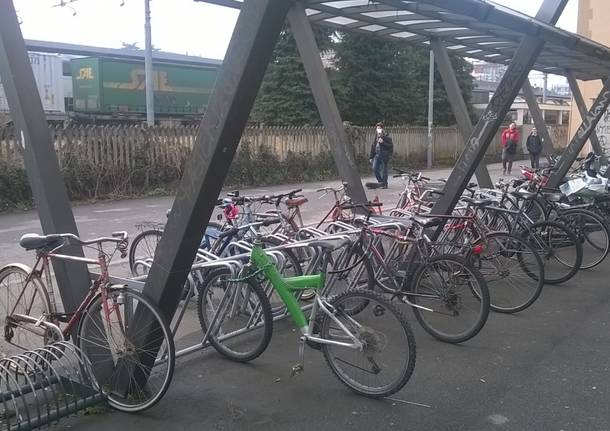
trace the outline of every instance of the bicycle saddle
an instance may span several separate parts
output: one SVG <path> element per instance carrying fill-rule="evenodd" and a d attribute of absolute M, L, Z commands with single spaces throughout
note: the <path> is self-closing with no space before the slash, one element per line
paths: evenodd
<path fill-rule="evenodd" d="M 462 197 L 461 200 L 468 203 L 473 206 L 482 207 L 490 205 L 493 201 L 494 200 L 489 199 L 485 199 L 479 200 L 467 197 Z"/>
<path fill-rule="evenodd" d="M 346 238 L 337 238 L 339 239 L 316 240 L 309 242 L 309 247 L 318 247 L 326 249 L 332 251 L 340 248 L 352 242 Z"/>
<path fill-rule="evenodd" d="M 544 192 L 543 194 L 544 198 L 550 202 L 560 202 L 563 196 L 561 193 L 553 192 Z"/>
<path fill-rule="evenodd" d="M 515 191 L 511 192 L 512 195 L 518 197 L 522 198 L 526 200 L 534 199 L 537 195 L 537 193 L 524 190 L 518 190 L 520 191 Z"/>
<path fill-rule="evenodd" d="M 51 249 L 56 247 L 62 244 L 63 240 L 59 234 L 54 234 L 43 236 L 36 234 L 31 233 L 29 234 L 24 234 L 21 238 L 19 242 L 20 246 L 27 250 L 42 249 Z"/>
<path fill-rule="evenodd" d="M 410 218 L 411 220 L 424 228 L 427 228 L 436 226 L 440 225 L 444 223 L 444 220 L 440 218 L 434 217 L 426 217 L 414 215 Z"/>
<path fill-rule="evenodd" d="M 299 198 L 287 199 L 285 202 L 288 207 L 297 207 L 302 205 L 308 202 L 308 199 L 304 197 Z"/>

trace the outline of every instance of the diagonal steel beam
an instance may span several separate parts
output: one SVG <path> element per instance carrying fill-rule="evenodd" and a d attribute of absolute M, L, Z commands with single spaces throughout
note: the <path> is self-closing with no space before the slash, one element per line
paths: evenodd
<path fill-rule="evenodd" d="M 582 120 L 586 118 L 588 114 L 587 106 L 579 87 L 575 76 L 572 71 L 568 70 L 566 74 L 573 98 L 576 104 Z M 591 143 L 591 145 L 595 154 L 604 156 L 604 152 L 597 135 L 595 130 L 592 130 L 588 139 Z"/>
<path fill-rule="evenodd" d="M 549 162 L 551 162 L 550 156 L 554 154 L 554 147 L 544 119 L 529 79 L 526 79 L 522 87 L 523 93 L 527 103 L 529 111 L 534 121 L 535 126 L 543 142 L 543 150 Z"/>
<path fill-rule="evenodd" d="M 167 318 L 171 319 L 180 301 L 182 288 L 189 273 L 204 231 L 212 214 L 215 203 L 226 177 L 275 46 L 279 34 L 284 24 L 290 3 L 285 0 L 258 0 L 244 2 L 216 84 L 179 186 L 173 206 L 144 288 L 144 293 L 157 302 Z"/>
<path fill-rule="evenodd" d="M 13 120 L 19 137 L 29 183 L 32 190 L 42 228 L 45 234 L 62 233 L 78 233 L 76 225 L 43 109 L 24 41 L 12 0 L 2 0 L 0 4 L 0 73 Z M 86 265 L 82 263 L 53 260 L 53 266 L 63 305 L 66 311 L 75 311 L 86 294 L 91 283 Z M 62 250 L 68 254 L 83 256 L 82 247 L 70 246 Z"/>
<path fill-rule="evenodd" d="M 330 84 L 328 77 L 323 65 L 313 31 L 302 4 L 296 2 L 288 12 L 288 21 L 306 71 L 313 95 L 329 141 L 329 146 L 340 176 L 349 186 L 349 195 L 356 203 L 366 203 L 367 199 L 356 163 L 353 157 L 353 152 L 348 143 L 348 139 Z"/>
<path fill-rule="evenodd" d="M 455 206 L 493 139 L 503 120 L 529 73 L 537 57 L 540 53 L 544 45 L 544 41 L 534 35 L 527 35 L 523 39 L 504 75 L 481 118 L 474 128 L 466 143 L 465 147 L 448 179 L 443 195 L 434 206 L 432 212 L 439 214 L 450 214 Z M 536 16 L 538 20 L 554 24 L 567 4 L 567 0 L 544 0 Z"/>
<path fill-rule="evenodd" d="M 583 118 L 581 125 L 573 138 L 556 165 L 557 169 L 551 176 L 548 183 L 552 187 L 557 187 L 560 182 L 565 176 L 586 142 L 594 131 L 596 126 L 607 110 L 610 105 L 610 77 L 604 83 L 601 91 L 588 112 Z"/>
<path fill-rule="evenodd" d="M 452 110 L 464 141 L 465 142 L 471 134 L 473 128 L 468 111 L 467 107 L 465 102 L 449 57 L 447 50 L 438 38 L 432 38 L 430 41 L 434 53 L 434 57 L 444 84 Z M 493 188 L 493 183 L 483 159 L 477 166 L 475 173 L 479 186 L 486 188 Z"/>

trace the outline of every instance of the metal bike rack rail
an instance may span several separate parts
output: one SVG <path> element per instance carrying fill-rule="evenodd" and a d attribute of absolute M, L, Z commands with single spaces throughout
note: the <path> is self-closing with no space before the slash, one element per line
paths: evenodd
<path fill-rule="evenodd" d="M 95 379 L 90 362 L 77 347 L 65 340 L 13 356 L 0 359 L 0 431 L 30 430 L 57 423 L 61 419 L 106 400 Z"/>
<path fill-rule="evenodd" d="M 203 282 L 204 274 L 214 269 L 223 268 L 228 270 L 231 278 L 237 278 L 241 270 L 249 260 L 252 244 L 242 240 L 229 243 L 227 250 L 243 251 L 242 253 L 224 257 L 220 257 L 200 248 L 197 254 L 198 261 L 192 265 L 188 292 L 183 301 L 170 326 L 175 337 L 188 307 L 189 302 L 195 294 L 196 283 L 194 281 L 196 277 L 199 282 Z M 309 235 L 315 237 L 297 241 L 293 241 L 277 246 L 266 248 L 265 251 L 278 268 L 283 268 L 287 261 L 283 250 L 302 248 L 310 248 L 310 242 L 321 239 L 344 239 L 350 236 L 342 232 L 332 235 L 314 228 L 303 228 Z M 210 329 L 215 326 L 218 317 L 218 312 L 212 319 L 209 329 L 200 342 L 176 351 L 176 357 L 181 357 L 204 349 L 212 345 L 208 342 Z M 113 282 L 119 284 L 125 284 L 137 290 L 142 290 L 147 276 L 143 275 L 127 279 L 115 277 L 111 277 Z M 249 328 L 243 328 L 224 335 L 220 340 L 225 340 L 258 328 L 260 325 Z M 304 272 L 315 270 L 315 262 L 319 262 L 319 251 L 314 249 L 315 253 L 310 261 L 310 266 Z M 136 260 L 136 265 L 150 268 L 153 259 Z M 287 318 L 288 314 L 285 310 L 281 313 L 273 316 L 274 322 Z M 285 241 L 290 241 L 286 235 L 277 234 L 272 236 Z M 302 307 L 303 312 L 311 309 L 311 304 L 307 304 Z M 264 289 L 269 296 L 272 292 L 271 285 Z"/>

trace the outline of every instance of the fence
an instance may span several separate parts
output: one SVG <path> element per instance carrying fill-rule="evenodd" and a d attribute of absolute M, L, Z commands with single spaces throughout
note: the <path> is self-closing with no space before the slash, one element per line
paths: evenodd
<path fill-rule="evenodd" d="M 61 166 L 70 158 L 86 159 L 91 165 L 134 166 L 137 162 L 138 153 L 145 152 L 148 160 L 160 165 L 179 168 L 193 146 L 198 126 L 159 127 L 149 128 L 137 126 L 87 126 L 65 127 L 54 126 L 50 130 Z M 248 127 L 242 138 L 242 145 L 247 142 L 251 151 L 257 152 L 263 146 L 282 162 L 290 153 L 314 156 L 329 152 L 326 135 L 322 127 Z M 426 160 L 427 139 L 427 127 L 400 126 L 387 128 L 394 141 L 395 155 L 414 165 L 424 164 Z M 456 127 L 434 127 L 433 132 L 433 157 L 436 164 L 453 164 L 463 149 L 462 137 Z M 0 127 L 0 163 L 21 164 L 20 148 L 12 127 Z M 349 126 L 347 130 L 355 153 L 367 156 L 375 129 Z M 568 139 L 568 126 L 550 126 L 549 130 L 556 148 L 566 147 Z M 495 137 L 486 155 L 488 161 L 498 160 L 500 153 L 500 132 Z M 531 126 L 525 125 L 522 129 L 523 147 Z"/>

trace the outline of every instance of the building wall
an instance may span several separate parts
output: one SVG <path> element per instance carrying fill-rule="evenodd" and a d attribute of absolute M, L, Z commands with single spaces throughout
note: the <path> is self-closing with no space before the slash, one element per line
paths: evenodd
<path fill-rule="evenodd" d="M 577 32 L 581 35 L 607 46 L 610 46 L 610 27 L 608 24 L 608 17 L 610 17 L 610 1 L 606 0 L 579 0 L 577 28 Z M 579 82 L 579 86 L 588 107 L 590 107 L 593 101 L 599 93 L 602 87 L 601 81 Z M 606 141 L 605 147 L 610 150 L 610 116 L 606 115 L 599 124 L 597 129 L 598 135 L 602 144 Z M 570 119 L 570 136 L 573 136 L 578 128 L 581 124 L 581 117 L 575 103 L 573 101 Z M 585 149 L 589 151 L 590 146 Z"/>

